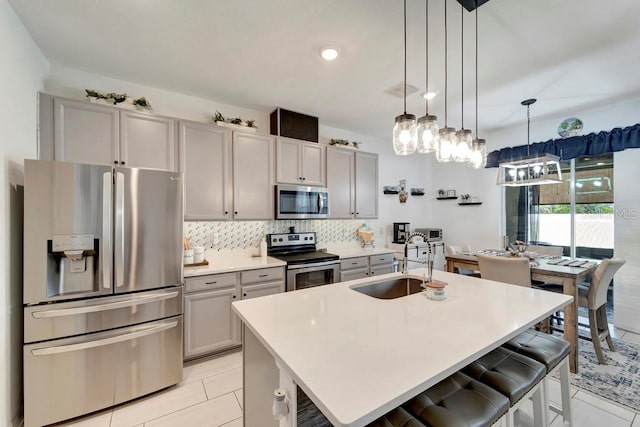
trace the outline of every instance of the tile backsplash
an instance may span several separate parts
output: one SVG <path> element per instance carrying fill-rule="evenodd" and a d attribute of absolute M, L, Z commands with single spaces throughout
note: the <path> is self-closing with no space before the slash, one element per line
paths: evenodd
<path fill-rule="evenodd" d="M 361 239 L 356 233 L 364 222 L 377 231 L 377 221 L 353 220 L 273 220 L 271 221 L 216 221 L 206 222 L 200 221 L 194 222 L 190 221 L 184 223 L 184 236 L 189 238 L 192 246 L 203 246 L 207 248 L 226 250 L 234 250 L 256 248 L 265 234 L 273 233 L 288 232 L 290 227 L 295 227 L 296 232 L 317 232 L 318 247 L 323 247 L 327 244 L 336 243 L 351 243 L 355 246 L 361 244 Z M 384 243 L 384 236 L 375 236 L 376 241 L 379 237 Z M 214 245 L 214 238 L 218 242 Z"/>

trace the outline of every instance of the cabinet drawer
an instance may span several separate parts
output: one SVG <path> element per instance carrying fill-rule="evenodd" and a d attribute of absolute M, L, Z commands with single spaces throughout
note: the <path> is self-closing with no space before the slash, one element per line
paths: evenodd
<path fill-rule="evenodd" d="M 241 274 L 241 283 L 243 284 L 263 282 L 278 280 L 284 280 L 284 268 L 280 267 L 276 268 L 272 268 L 260 269 L 244 271 Z"/>
<path fill-rule="evenodd" d="M 186 293 L 204 290 L 221 288 L 226 287 L 231 287 L 236 285 L 236 273 L 229 273 L 225 274 L 220 274 L 186 278 L 185 281 L 185 287 Z"/>
<path fill-rule="evenodd" d="M 356 258 L 350 258 L 341 260 L 341 270 L 347 270 L 361 268 L 368 268 L 369 262 L 368 257 L 358 257 Z"/>
<path fill-rule="evenodd" d="M 343 282 L 347 281 L 352 280 L 362 279 L 368 277 L 368 270 L 365 268 L 361 268 L 359 269 L 354 269 L 345 271 L 341 271 L 340 276 L 340 281 Z"/>
<path fill-rule="evenodd" d="M 375 255 L 371 255 L 369 258 L 371 266 L 383 264 L 388 264 L 393 263 L 394 259 L 393 253 L 389 253 L 387 254 Z"/>

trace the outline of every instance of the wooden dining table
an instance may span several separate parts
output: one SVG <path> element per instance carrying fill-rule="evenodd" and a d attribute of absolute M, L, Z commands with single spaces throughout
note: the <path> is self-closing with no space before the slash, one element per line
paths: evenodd
<path fill-rule="evenodd" d="M 534 265 L 531 268 L 531 280 L 562 285 L 564 294 L 573 296 L 573 303 L 568 305 L 564 309 L 564 339 L 569 342 L 571 346 L 570 363 L 570 370 L 573 374 L 578 372 L 578 302 L 577 285 L 589 279 L 593 274 L 597 267 L 597 263 L 586 268 L 580 267 L 571 267 L 548 264 L 549 259 L 537 258 Z M 447 269 L 448 272 L 453 272 L 457 269 L 479 270 L 477 259 L 475 255 L 469 254 L 446 255 Z"/>

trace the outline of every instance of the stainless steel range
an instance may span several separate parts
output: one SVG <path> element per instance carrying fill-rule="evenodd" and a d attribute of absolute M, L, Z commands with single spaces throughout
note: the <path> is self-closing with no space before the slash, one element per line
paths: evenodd
<path fill-rule="evenodd" d="M 316 250 L 316 232 L 307 232 L 303 233 L 280 233 L 267 235 L 267 254 L 287 262 L 286 291 L 291 291 L 329 284 L 337 281 L 339 277 L 340 260 L 338 255 L 328 253 Z"/>

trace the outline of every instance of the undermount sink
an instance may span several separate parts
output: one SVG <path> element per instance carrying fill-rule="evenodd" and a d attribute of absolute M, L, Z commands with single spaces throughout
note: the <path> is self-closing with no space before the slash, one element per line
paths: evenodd
<path fill-rule="evenodd" d="M 350 288 L 353 290 L 369 296 L 380 299 L 394 299 L 420 292 L 424 289 L 420 286 L 424 283 L 422 279 L 406 277 L 397 278 Z"/>

